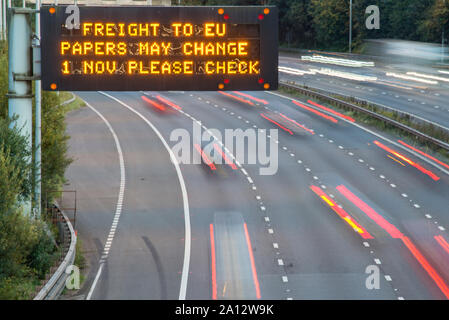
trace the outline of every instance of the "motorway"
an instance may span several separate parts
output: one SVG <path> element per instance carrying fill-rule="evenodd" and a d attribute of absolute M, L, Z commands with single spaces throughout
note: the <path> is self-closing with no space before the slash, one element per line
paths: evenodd
<path fill-rule="evenodd" d="M 288 53 L 280 56 L 279 66 L 302 71 L 329 69 L 334 71 L 349 73 L 349 76 L 358 75 L 377 78 L 376 80 L 356 81 L 332 75 L 326 75 L 322 73 L 306 74 L 300 76 L 290 73 L 280 72 L 280 81 L 294 81 L 301 85 L 305 85 L 331 92 L 356 97 L 403 111 L 411 113 L 445 127 L 449 129 L 449 106 L 447 102 L 449 98 L 449 75 L 445 73 L 438 73 L 439 69 L 445 72 L 443 68 L 433 68 L 429 66 L 420 66 L 404 63 L 400 63 L 396 60 L 390 62 L 386 59 L 375 61 L 375 66 L 362 67 L 358 68 L 300 60 L 303 55 Z M 421 75 L 440 78 L 444 80 L 436 80 L 432 78 L 425 78 Z M 409 77 L 410 79 L 398 78 L 390 74 Z M 407 72 L 414 72 L 421 76 L 407 75 Z M 372 61 L 369 57 L 357 60 Z M 343 58 L 339 56 L 330 56 L 336 58 Z"/>
<path fill-rule="evenodd" d="M 447 168 L 413 152 L 399 143 L 301 101 L 295 102 L 277 93 L 253 92 L 221 94 L 217 92 L 79 92 L 79 96 L 87 102 L 88 106 L 72 112 L 67 116 L 67 133 L 71 136 L 69 153 L 75 160 L 67 171 L 68 189 L 78 191 L 77 229 L 89 262 L 89 272 L 81 293 L 87 299 L 436 299 L 449 299 L 449 220 L 448 209 L 449 180 Z M 213 164 L 205 152 L 207 142 L 196 140 L 193 131 L 197 121 L 217 137 L 216 129 L 224 135 L 224 129 L 253 129 L 268 134 L 267 141 L 278 153 L 278 171 L 273 175 L 261 175 L 259 170 L 264 164 L 233 161 L 233 150 L 225 150 L 217 141 L 213 158 L 225 158 L 222 164 Z M 205 156 L 200 164 L 176 164 L 168 151 L 178 143 L 169 139 L 175 129 L 184 129 L 192 136 L 191 155 Z M 378 286 L 372 290 L 367 287 L 368 270 L 379 270 Z M 249 154 L 255 154 L 254 146 L 246 145 Z"/>

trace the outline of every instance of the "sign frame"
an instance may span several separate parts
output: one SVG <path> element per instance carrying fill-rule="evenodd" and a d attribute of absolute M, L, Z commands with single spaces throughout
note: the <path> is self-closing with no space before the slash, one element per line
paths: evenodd
<path fill-rule="evenodd" d="M 65 59 L 59 52 L 61 39 L 71 39 L 82 36 L 73 31 L 64 35 L 62 31 L 66 20 L 69 15 L 65 13 L 67 6 L 41 6 L 41 27 L 42 89 L 53 91 L 165 91 L 190 91 L 243 90 L 253 91 L 268 90 L 277 90 L 278 86 L 278 9 L 273 6 L 176 6 L 172 7 L 144 6 L 122 7 L 79 6 L 81 24 L 85 21 L 97 22 L 126 23 L 134 22 L 141 23 L 152 21 L 168 24 L 176 22 L 185 23 L 203 24 L 207 22 L 234 24 L 246 24 L 259 25 L 259 56 L 260 74 L 231 75 L 227 74 L 180 74 L 176 75 L 108 74 L 98 75 L 78 74 L 62 75 L 61 64 Z"/>

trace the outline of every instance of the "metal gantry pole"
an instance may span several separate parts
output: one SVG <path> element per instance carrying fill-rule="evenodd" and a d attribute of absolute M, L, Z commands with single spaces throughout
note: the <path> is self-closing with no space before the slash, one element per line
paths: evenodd
<path fill-rule="evenodd" d="M 4 6 L 4 2 L 5 4 L 6 0 L 0 0 L 0 40 L 5 40 L 4 25 L 5 23 L 4 19 L 3 10 L 5 10 Z"/>
<path fill-rule="evenodd" d="M 40 41 L 41 37 L 40 26 L 40 12 L 41 2 L 40 0 L 36 0 L 35 34 L 33 46 L 33 70 L 34 76 L 38 76 L 35 82 L 35 189 L 34 193 L 35 207 L 36 213 L 35 211 L 36 218 L 39 218 L 41 214 L 41 82 L 40 78 L 41 68 Z"/>
<path fill-rule="evenodd" d="M 8 39 L 8 57 L 9 61 L 8 76 L 8 109 L 9 117 L 17 117 L 11 125 L 15 125 L 21 130 L 21 134 L 28 139 L 27 145 L 31 153 L 32 149 L 32 109 L 31 52 L 31 32 L 28 17 L 30 13 L 29 9 L 17 8 L 10 8 L 10 21 Z M 21 204 L 25 214 L 31 215 L 31 198 L 24 200 Z M 27 160 L 31 163 L 32 160 L 30 156 Z"/>
<path fill-rule="evenodd" d="M 3 3 L 3 19 L 4 23 L 3 27 L 4 33 L 4 38 L 6 41 L 7 35 L 7 17 L 7 10 L 8 8 L 6 0 L 4 0 Z"/>
<path fill-rule="evenodd" d="M 352 51 L 352 0 L 350 0 L 349 15 L 349 53 L 353 52 Z"/>

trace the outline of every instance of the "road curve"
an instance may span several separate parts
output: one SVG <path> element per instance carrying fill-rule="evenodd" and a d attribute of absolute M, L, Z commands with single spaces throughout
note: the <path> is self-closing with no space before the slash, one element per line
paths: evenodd
<path fill-rule="evenodd" d="M 278 129 L 278 137 L 269 137 L 278 148 L 278 169 L 275 175 L 260 175 L 261 164 L 236 163 L 234 167 L 229 163 L 216 164 L 215 169 L 205 161 L 201 164 L 180 164 L 190 202 L 191 246 L 186 299 L 439 299 L 447 298 L 449 255 L 441 244 L 448 240 L 449 219 L 444 209 L 447 205 L 448 177 L 430 164 L 376 136 L 336 117 L 337 123 L 311 110 L 312 106 L 300 101 L 304 108 L 287 98 L 262 92 L 230 93 L 226 95 L 215 92 L 107 92 L 110 97 L 97 93 L 78 93 L 82 98 L 104 115 L 117 135 L 123 150 L 126 175 L 123 209 L 104 269 L 93 294 L 92 299 L 179 299 L 185 248 L 185 222 L 181 187 L 168 152 L 147 123 L 124 105 L 130 106 L 153 124 L 172 148 L 176 143 L 169 138 L 175 129 L 184 129 L 193 136 L 194 124 L 200 122 L 203 131 L 222 132 L 226 129 Z M 79 193 L 78 231 L 89 254 L 91 267 L 84 291 L 92 285 L 101 255 L 112 221 L 120 183 L 117 156 L 112 136 L 102 121 L 88 107 L 69 113 L 67 120 L 71 155 L 76 159 L 67 172 L 71 188 Z M 379 269 L 379 289 L 367 289 L 367 270 Z M 220 150 L 232 161 L 233 154 Z"/>

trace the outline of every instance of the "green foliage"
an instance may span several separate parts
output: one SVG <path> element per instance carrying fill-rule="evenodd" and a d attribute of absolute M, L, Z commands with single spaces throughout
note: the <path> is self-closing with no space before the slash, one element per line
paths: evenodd
<path fill-rule="evenodd" d="M 8 79 L 7 72 L 8 68 L 7 49 L 5 42 L 0 42 L 0 299 L 30 299 L 34 293 L 34 288 L 45 275 L 54 263 L 58 255 L 56 248 L 46 225 L 43 221 L 33 220 L 21 210 L 21 202 L 32 197 L 33 183 L 32 175 L 33 169 L 33 152 L 29 148 L 29 141 L 20 134 L 20 128 L 10 126 L 13 120 L 8 118 L 8 107 L 6 94 L 8 90 Z M 68 138 L 65 134 L 65 108 L 59 107 L 60 101 L 58 96 L 54 93 L 43 92 L 42 99 L 42 177 L 43 195 L 48 190 L 59 189 L 61 184 L 64 180 L 64 171 L 71 161 L 66 156 Z"/>
<path fill-rule="evenodd" d="M 302 48 L 325 50 L 341 50 L 345 52 L 348 48 L 349 26 L 349 0 L 182 0 L 181 5 L 275 5 L 279 11 L 279 39 L 281 44 Z M 372 39 L 385 38 L 435 42 L 440 43 L 443 28 L 449 36 L 449 0 L 353 0 L 353 49 L 357 50 L 362 44 L 362 40 L 368 38 Z M 371 5 L 378 5 L 380 12 L 380 30 L 368 30 L 365 25 L 365 21 L 368 16 L 365 12 L 366 8 Z M 176 5 L 177 1 L 171 1 Z"/>
<path fill-rule="evenodd" d="M 316 34 L 316 40 L 318 47 L 326 47 L 330 49 L 337 49 L 346 47 L 348 42 L 349 19 L 348 21 L 349 13 L 349 7 L 346 0 L 311 0 L 309 8 L 312 17 L 313 17 L 312 21 Z"/>
<path fill-rule="evenodd" d="M 0 181 L 2 181 L 0 188 L 0 211 L 4 211 L 12 204 L 16 202 L 16 200 L 20 201 L 31 196 L 31 188 L 32 184 L 31 179 L 31 166 L 28 162 L 31 156 L 31 151 L 28 146 L 28 142 L 26 138 L 20 135 L 20 130 L 16 127 L 10 128 L 11 120 L 7 119 L 0 119 Z"/>
<path fill-rule="evenodd" d="M 21 211 L 20 202 L 25 198 L 30 196 L 31 186 L 31 165 L 25 160 L 30 158 L 31 154 L 27 147 L 27 142 L 16 127 L 10 128 L 11 119 L 0 119 L 0 244 L 0 299 L 28 299 L 32 292 L 37 278 L 42 278 L 56 259 L 55 247 L 49 235 L 45 232 L 46 226 L 40 221 L 31 219 Z"/>
<path fill-rule="evenodd" d="M 34 270 L 36 276 L 40 279 L 44 279 L 46 274 L 58 256 L 58 252 L 56 250 L 50 234 L 46 231 L 47 227 L 42 222 L 37 225 L 37 237 L 34 243 L 29 255 L 27 257 L 27 265 Z"/>
<path fill-rule="evenodd" d="M 65 133 L 65 109 L 59 106 L 60 100 L 56 93 L 50 92 L 43 92 L 42 99 L 42 163 L 41 167 L 42 173 L 42 195 L 51 195 L 51 191 L 59 190 L 61 185 L 64 181 L 64 174 L 66 169 L 72 160 L 67 157 L 67 151 L 68 147 L 67 142 L 69 138 Z"/>

